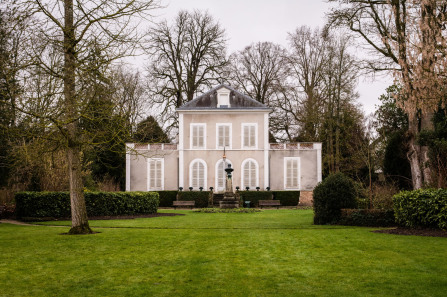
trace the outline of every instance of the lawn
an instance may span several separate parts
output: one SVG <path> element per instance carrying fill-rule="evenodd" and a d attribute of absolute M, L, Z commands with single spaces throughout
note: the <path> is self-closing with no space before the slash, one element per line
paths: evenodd
<path fill-rule="evenodd" d="M 0 296 L 445 296 L 447 289 L 447 238 L 438 238 L 371 233 L 372 228 L 320 226 L 312 226 L 312 210 L 266 210 L 261 213 L 241 214 L 209 214 L 169 210 L 186 216 L 164 217 L 128 220 L 90 221 L 99 234 L 80 236 L 59 235 L 68 231 L 68 227 L 0 225 Z M 47 224 L 67 224 L 67 222 L 52 222 Z"/>

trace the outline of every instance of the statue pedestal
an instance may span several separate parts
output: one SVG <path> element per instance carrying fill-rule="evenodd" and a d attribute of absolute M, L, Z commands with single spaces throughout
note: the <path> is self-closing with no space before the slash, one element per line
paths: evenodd
<path fill-rule="evenodd" d="M 235 194 L 232 192 L 225 192 L 223 200 L 219 202 L 220 206 L 220 208 L 237 208 L 239 207 L 239 203 L 236 199 Z"/>
<path fill-rule="evenodd" d="M 227 174 L 226 181 L 226 191 L 225 191 L 223 200 L 219 202 L 220 206 L 220 208 L 237 208 L 239 207 L 239 203 L 236 198 L 232 188 L 232 176 L 231 174 L 233 170 L 230 164 L 228 166 L 225 170 Z"/>

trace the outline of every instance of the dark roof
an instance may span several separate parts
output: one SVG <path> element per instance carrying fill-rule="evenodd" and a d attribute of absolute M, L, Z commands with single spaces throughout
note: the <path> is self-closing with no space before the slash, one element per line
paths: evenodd
<path fill-rule="evenodd" d="M 185 110 L 203 110 L 214 109 L 219 110 L 226 109 L 230 110 L 247 109 L 261 109 L 270 110 L 269 107 L 259 102 L 252 98 L 237 91 L 231 87 L 227 85 L 221 84 L 200 96 L 186 103 L 182 106 L 177 109 L 178 111 Z M 230 90 L 230 107 L 226 108 L 222 107 L 217 108 L 217 91 L 223 87 Z"/>

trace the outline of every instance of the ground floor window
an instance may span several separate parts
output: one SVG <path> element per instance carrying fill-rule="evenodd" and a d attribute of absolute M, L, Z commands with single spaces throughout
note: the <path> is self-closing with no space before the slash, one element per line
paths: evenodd
<path fill-rule="evenodd" d="M 190 187 L 193 187 L 194 190 L 198 190 L 201 187 L 206 190 L 207 188 L 206 182 L 207 170 L 206 162 L 200 159 L 194 159 L 190 164 Z"/>
<path fill-rule="evenodd" d="M 242 189 L 246 189 L 246 187 L 248 187 L 252 190 L 259 186 L 258 179 L 258 166 L 257 162 L 253 159 L 248 159 L 243 162 L 241 167 L 242 169 L 242 178 L 241 182 L 242 186 Z"/>
<path fill-rule="evenodd" d="M 299 190 L 300 186 L 300 158 L 298 157 L 288 157 L 284 158 L 284 188 L 287 190 Z"/>
<path fill-rule="evenodd" d="M 164 190 L 164 159 L 162 158 L 152 158 L 148 160 L 148 190 Z"/>

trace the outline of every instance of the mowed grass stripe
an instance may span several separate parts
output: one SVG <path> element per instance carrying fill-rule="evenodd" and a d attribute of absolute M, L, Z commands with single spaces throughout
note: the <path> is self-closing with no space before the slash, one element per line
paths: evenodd
<path fill-rule="evenodd" d="M 60 236 L 61 228 L 49 228 L 0 224 L 0 282 L 2 286 L 0 296 L 444 296 L 447 288 L 447 240 L 443 238 L 392 235 L 372 233 L 370 228 L 314 229 L 310 228 L 294 229 L 229 229 L 175 229 L 175 225 L 171 229 L 101 228 L 101 233 L 85 236 Z M 263 218 L 270 218 L 273 225 L 291 226 L 294 216 L 297 226 L 312 226 L 311 216 L 306 212 L 287 210 L 283 213 L 279 211 L 265 211 Z M 213 217 L 199 219 L 202 223 L 216 221 L 221 227 L 242 224 L 246 226 L 264 226 L 268 224 L 253 220 L 252 214 L 245 214 L 215 218 L 216 214 L 199 214 Z M 122 224 L 149 226 L 154 218 L 137 220 L 128 220 Z M 187 216 L 180 217 L 185 225 L 192 225 Z M 170 223 L 158 221 L 157 226 L 169 227 Z M 163 221 L 166 217 L 154 219 Z"/>

